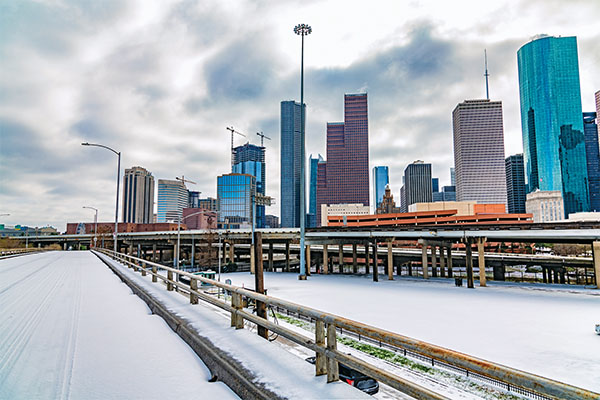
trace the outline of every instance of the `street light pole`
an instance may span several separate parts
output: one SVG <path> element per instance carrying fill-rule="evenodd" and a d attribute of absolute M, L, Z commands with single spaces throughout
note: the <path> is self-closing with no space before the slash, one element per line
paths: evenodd
<path fill-rule="evenodd" d="M 84 206 L 81 208 L 84 208 L 91 209 L 95 211 L 94 224 L 94 233 L 95 231 L 94 238 L 94 247 L 96 247 L 97 243 L 97 225 L 98 209 L 93 207 L 88 206 Z"/>
<path fill-rule="evenodd" d="M 294 27 L 294 32 L 302 37 L 301 56 L 301 116 L 300 120 L 301 130 L 301 155 L 300 184 L 300 269 L 299 280 L 306 280 L 305 243 L 305 225 L 306 219 L 305 206 L 305 126 L 303 90 L 304 83 L 303 70 L 304 37 L 312 32 L 312 28 L 306 24 L 299 24 Z"/>
<path fill-rule="evenodd" d="M 178 269 L 179 269 L 180 249 L 180 233 L 181 221 L 190 217 L 197 215 L 202 214 L 206 212 L 206 210 L 201 210 L 203 211 L 196 212 L 188 215 L 182 218 L 182 217 L 183 216 L 179 215 L 178 223 L 177 240 L 177 249 L 176 254 L 174 258 L 174 267 Z M 194 249 L 191 250 L 194 251 Z"/>
<path fill-rule="evenodd" d="M 119 197 L 120 175 L 120 170 L 121 152 L 117 152 L 117 151 L 107 146 L 99 144 L 96 144 L 85 142 L 81 144 L 84 146 L 91 146 L 100 147 L 111 151 L 118 156 L 117 181 L 116 197 L 115 214 L 115 226 L 113 235 L 114 237 L 114 251 L 117 252 L 118 250 L 117 245 L 118 223 L 118 217 Z"/>

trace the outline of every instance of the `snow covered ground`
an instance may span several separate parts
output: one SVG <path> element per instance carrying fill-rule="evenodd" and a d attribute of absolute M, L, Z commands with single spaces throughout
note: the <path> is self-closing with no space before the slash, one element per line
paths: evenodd
<path fill-rule="evenodd" d="M 368 277 L 337 275 L 313 275 L 306 281 L 299 281 L 295 274 L 265 273 L 265 287 L 270 295 L 329 312 L 461 352 L 594 391 L 600 393 L 600 337 L 594 333 L 594 323 L 600 323 L 600 292 L 587 289 L 576 289 L 572 286 L 542 285 L 516 286 L 490 282 L 488 287 L 472 289 L 454 286 L 454 281 L 437 279 L 426 281 L 414 279 L 398 279 L 389 282 L 382 276 L 377 284 Z M 233 284 L 253 288 L 254 276 L 247 273 L 222 274 L 222 279 L 231 279 Z"/>
<path fill-rule="evenodd" d="M 158 317 L 150 314 L 146 305 L 125 286 L 99 259 L 89 252 L 54 252 L 22 256 L 0 261 L 0 399 L 125 399 L 210 398 L 229 399 L 238 397 L 221 382 L 209 383 L 210 372 L 188 346 Z"/>

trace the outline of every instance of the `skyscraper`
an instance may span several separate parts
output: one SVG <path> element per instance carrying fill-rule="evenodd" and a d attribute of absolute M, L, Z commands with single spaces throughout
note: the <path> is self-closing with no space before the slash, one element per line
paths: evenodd
<path fill-rule="evenodd" d="M 151 173 L 142 167 L 135 166 L 125 170 L 123 185 L 123 212 L 122 214 L 123 222 L 130 223 L 152 223 L 154 203 L 154 178 Z"/>
<path fill-rule="evenodd" d="M 318 167 L 319 163 L 324 163 L 323 157 L 319 154 L 316 159 L 311 156 L 310 155 L 309 162 L 310 169 L 309 174 L 309 206 L 306 227 L 317 227 L 317 175 Z"/>
<path fill-rule="evenodd" d="M 188 208 L 199 208 L 200 192 L 198 191 L 188 191 Z"/>
<path fill-rule="evenodd" d="M 455 168 L 453 167 L 450 168 L 451 186 L 456 186 L 455 172 Z"/>
<path fill-rule="evenodd" d="M 280 127 L 281 131 L 281 154 L 280 161 L 281 165 L 280 172 L 281 212 L 280 227 L 300 227 L 300 186 L 301 160 L 301 104 L 294 101 L 281 101 Z M 304 105 L 304 119 L 303 124 L 306 119 L 306 105 Z"/>
<path fill-rule="evenodd" d="M 373 191 L 374 199 L 373 204 L 376 210 L 382 201 L 385 193 L 386 187 L 389 183 L 389 170 L 387 166 L 377 166 L 373 168 L 373 177 L 372 181 L 373 185 Z"/>
<path fill-rule="evenodd" d="M 600 212 L 600 160 L 599 135 L 598 126 L 596 122 L 597 113 L 593 112 L 583 112 L 584 131 L 587 166 L 587 170 L 589 183 L 590 211 L 595 211 Z"/>
<path fill-rule="evenodd" d="M 526 209 L 525 207 L 526 199 L 525 180 L 524 175 L 523 154 L 510 155 L 505 160 L 506 181 L 507 191 L 507 206 L 509 213 L 525 213 Z"/>
<path fill-rule="evenodd" d="M 582 114 L 576 37 L 559 37 L 541 36 L 520 47 L 517 54 L 519 77 L 521 120 L 524 152 L 525 178 L 528 194 L 538 188 L 541 191 L 561 191 L 564 204 L 565 217 L 574 212 L 587 211 L 589 207 L 588 182 Z"/>
<path fill-rule="evenodd" d="M 188 206 L 189 197 L 187 189 L 183 182 L 176 180 L 172 180 L 158 179 L 158 189 L 157 222 L 177 222 L 182 216 L 183 209 Z"/>
<path fill-rule="evenodd" d="M 405 205 L 403 204 L 402 208 L 408 208 L 411 204 L 425 202 L 432 202 L 432 187 L 431 164 L 427 164 L 422 161 L 418 160 L 404 168 L 404 189 Z"/>
<path fill-rule="evenodd" d="M 502 111 L 502 101 L 482 100 L 467 100 L 457 105 L 453 112 L 454 157 L 456 180 L 456 193 L 457 201 L 474 201 L 485 204 L 507 204 L 503 126 Z"/>
<path fill-rule="evenodd" d="M 234 161 L 232 169 L 232 173 L 241 174 L 248 174 L 256 177 L 256 192 L 263 195 L 265 194 L 266 181 L 265 168 L 265 148 L 261 146 L 258 146 L 247 143 L 245 145 L 234 148 Z M 255 222 L 257 228 L 263 228 L 265 224 L 265 205 L 256 205 L 256 218 Z"/>
<path fill-rule="evenodd" d="M 219 224 L 225 224 L 226 227 L 237 228 L 242 227 L 246 228 L 252 226 L 252 197 L 256 189 L 256 176 L 249 174 L 244 174 L 232 173 L 222 175 L 217 177 L 217 200 L 219 211 L 218 218 Z"/>
<path fill-rule="evenodd" d="M 369 205 L 369 185 L 368 118 L 367 94 L 345 94 L 344 103 L 344 122 L 327 123 L 327 161 L 319 166 L 317 179 L 318 183 L 317 192 L 317 222 L 321 221 L 320 212 L 322 204 L 358 204 Z"/>

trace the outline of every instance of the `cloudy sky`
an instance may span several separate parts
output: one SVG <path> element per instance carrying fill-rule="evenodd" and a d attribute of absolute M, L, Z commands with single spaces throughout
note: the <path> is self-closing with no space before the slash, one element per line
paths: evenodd
<path fill-rule="evenodd" d="M 248 136 L 236 138 L 236 144 L 260 142 L 255 133 L 261 131 L 273 138 L 267 142 L 267 193 L 279 199 L 279 101 L 299 98 L 300 38 L 292 32 L 296 23 L 309 23 L 314 31 L 305 41 L 305 100 L 307 104 L 307 154 L 325 153 L 326 121 L 343 121 L 343 93 L 369 92 L 370 165 L 389 165 L 392 192 L 397 198 L 405 165 L 418 159 L 433 163 L 433 173 L 443 185 L 449 184 L 449 169 L 453 164 L 451 112 L 464 99 L 484 98 L 483 49 L 488 51 L 491 99 L 503 100 L 506 155 L 522 152 L 516 51 L 533 36 L 540 33 L 578 37 L 582 101 L 584 111 L 594 111 L 593 94 L 600 89 L 600 2 L 596 0 L 456 1 L 355 1 L 95 0 L 73 1 L 51 0 L 0 0 L 0 213 L 12 214 L 1 218 L 0 223 L 65 228 L 65 222 L 92 221 L 93 212 L 81 206 L 99 207 L 99 220 L 113 221 L 116 179 L 116 155 L 102 149 L 80 146 L 85 141 L 104 144 L 122 152 L 122 169 L 138 165 L 150 170 L 156 178 L 172 179 L 182 175 L 198 183 L 187 187 L 216 198 L 216 177 L 230 170 L 230 137 L 225 128 L 231 125 Z M 266 212 L 279 215 L 279 203 Z"/>

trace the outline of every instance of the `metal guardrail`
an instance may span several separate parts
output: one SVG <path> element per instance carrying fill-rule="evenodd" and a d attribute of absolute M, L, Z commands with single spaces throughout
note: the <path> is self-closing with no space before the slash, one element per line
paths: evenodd
<path fill-rule="evenodd" d="M 377 342 L 408 351 L 439 364 L 444 364 L 453 369 L 468 371 L 469 375 L 475 374 L 483 379 L 488 379 L 507 385 L 512 391 L 541 399 L 600 399 L 600 394 L 550 379 L 471 356 L 421 341 L 288 301 L 212 280 L 132 256 L 108 250 L 99 249 L 95 250 L 123 263 L 144 275 L 151 274 L 153 283 L 162 280 L 169 291 L 180 289 L 188 294 L 192 304 L 197 304 L 200 299 L 231 313 L 231 326 L 242 330 L 245 319 L 253 322 L 315 352 L 316 356 L 316 375 L 327 374 L 329 383 L 339 380 L 338 366 L 339 362 L 376 379 L 408 395 L 422 399 L 446 399 L 446 397 L 352 356 L 343 353 L 337 350 L 336 337 L 338 330 L 353 333 Z M 242 296 L 248 298 L 310 318 L 315 321 L 315 340 L 312 339 L 243 310 Z M 231 293 L 231 304 L 198 290 L 198 281 L 223 289 Z M 174 274 L 190 278 L 190 284 L 186 285 L 173 278 Z M 167 276 L 158 273 L 159 269 L 167 271 Z"/>
<path fill-rule="evenodd" d="M 13 249 L 0 249 L 0 258 L 3 257 L 8 257 L 18 255 L 35 252 L 45 251 L 45 249 L 37 248 L 17 248 Z"/>

